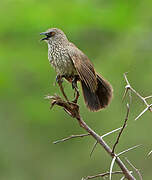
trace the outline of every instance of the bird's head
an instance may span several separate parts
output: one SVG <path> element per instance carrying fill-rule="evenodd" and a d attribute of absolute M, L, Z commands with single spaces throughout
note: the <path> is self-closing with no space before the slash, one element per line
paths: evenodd
<path fill-rule="evenodd" d="M 52 28 L 50 29 L 49 29 L 45 32 L 40 33 L 40 35 L 45 35 L 45 37 L 40 40 L 42 41 L 44 40 L 48 43 L 54 41 L 58 41 L 67 40 L 67 38 L 63 31 L 57 28 Z"/>

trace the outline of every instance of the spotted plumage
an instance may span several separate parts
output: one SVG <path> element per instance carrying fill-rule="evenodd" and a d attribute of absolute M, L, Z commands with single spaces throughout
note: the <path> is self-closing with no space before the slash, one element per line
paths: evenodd
<path fill-rule="evenodd" d="M 106 107 L 109 103 L 111 99 L 112 95 L 112 88 L 110 84 L 102 77 L 98 75 L 95 71 L 93 66 L 91 62 L 85 54 L 80 50 L 72 43 L 68 40 L 66 36 L 62 30 L 55 28 L 51 28 L 46 31 L 46 32 L 40 34 L 47 36 L 42 39 L 46 41 L 48 45 L 48 57 L 49 61 L 54 68 L 58 76 L 63 77 L 65 77 L 69 82 L 73 82 L 75 79 L 80 81 L 81 83 L 84 99 L 87 106 L 91 111 L 97 111 L 101 109 Z"/>

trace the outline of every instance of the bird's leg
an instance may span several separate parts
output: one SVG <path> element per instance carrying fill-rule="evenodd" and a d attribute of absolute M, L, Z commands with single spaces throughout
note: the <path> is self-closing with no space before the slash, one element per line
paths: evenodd
<path fill-rule="evenodd" d="M 75 90 L 76 94 L 75 99 L 71 102 L 77 103 L 78 99 L 80 95 L 79 96 L 79 91 L 77 85 L 77 77 L 74 77 L 72 81 L 72 88 Z"/>
<path fill-rule="evenodd" d="M 64 91 L 64 89 L 62 85 L 63 81 L 62 79 L 63 77 L 59 75 L 56 76 L 56 81 L 58 84 L 63 95 L 67 102 L 68 101 L 69 101 Z"/>

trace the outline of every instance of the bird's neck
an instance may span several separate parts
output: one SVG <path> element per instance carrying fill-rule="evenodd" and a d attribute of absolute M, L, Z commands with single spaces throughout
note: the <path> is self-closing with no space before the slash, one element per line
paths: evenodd
<path fill-rule="evenodd" d="M 67 36 L 60 38 L 51 38 L 48 43 L 48 45 L 53 46 L 66 46 L 69 42 L 67 38 L 65 37 Z"/>

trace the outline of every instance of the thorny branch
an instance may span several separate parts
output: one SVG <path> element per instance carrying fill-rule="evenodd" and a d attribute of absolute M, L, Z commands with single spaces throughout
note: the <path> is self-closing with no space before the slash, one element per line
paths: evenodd
<path fill-rule="evenodd" d="M 51 108 L 55 105 L 57 105 L 63 108 L 68 114 L 74 118 L 76 118 L 80 126 L 81 127 L 91 135 L 105 150 L 112 158 L 115 157 L 115 161 L 121 169 L 125 177 L 129 180 L 135 180 L 135 179 L 131 173 L 126 167 L 123 163 L 118 156 L 112 153 L 112 150 L 102 138 L 87 125 L 83 120 L 80 115 L 79 107 L 78 104 L 76 104 L 72 102 L 67 102 L 60 98 L 60 97 L 56 95 L 54 96 L 47 96 L 46 99 L 50 99 L 51 101 Z M 112 175 L 112 172 L 111 173 Z"/>
<path fill-rule="evenodd" d="M 142 96 L 133 88 L 132 87 L 129 82 L 126 75 L 128 73 L 124 73 L 124 77 L 127 84 L 125 88 L 125 92 L 123 98 L 124 99 L 129 91 L 134 93 L 135 94 L 142 100 L 146 107 L 135 119 L 136 120 L 140 118 L 145 112 L 149 110 L 151 113 L 152 111 L 152 104 L 148 104 L 147 99 L 152 98 L 152 94 L 151 96 L 144 97 Z M 131 94 L 130 96 L 130 101 L 131 99 Z"/>

